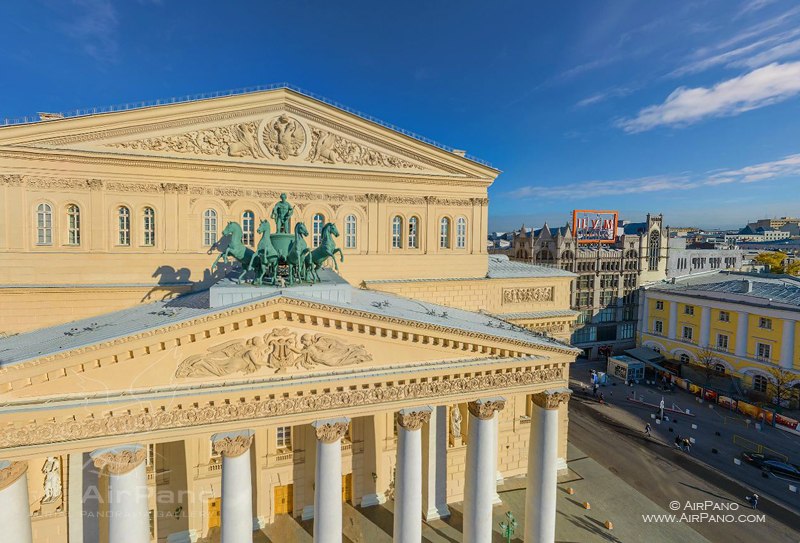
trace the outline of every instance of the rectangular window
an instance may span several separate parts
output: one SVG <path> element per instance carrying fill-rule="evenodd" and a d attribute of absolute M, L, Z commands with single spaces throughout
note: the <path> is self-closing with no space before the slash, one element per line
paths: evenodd
<path fill-rule="evenodd" d="M 719 314 L 719 321 L 722 322 L 730 322 L 730 313 L 726 311 L 720 311 Z"/>
<path fill-rule="evenodd" d="M 278 449 L 291 449 L 292 442 L 291 441 L 291 426 L 281 426 L 276 428 L 276 445 Z"/>
<path fill-rule="evenodd" d="M 772 329 L 772 321 L 770 318 L 760 317 L 759 322 L 759 328 L 770 330 Z"/>
<path fill-rule="evenodd" d="M 717 334 L 717 349 L 721 351 L 727 351 L 729 343 L 729 337 L 724 334 Z"/>
<path fill-rule="evenodd" d="M 577 286 L 578 289 L 589 289 L 593 288 L 594 280 L 593 282 L 594 276 L 590 275 L 582 275 L 578 277 Z"/>
<path fill-rule="evenodd" d="M 623 308 L 623 313 L 622 320 L 636 320 L 636 305 L 628 305 Z"/>
<path fill-rule="evenodd" d="M 693 339 L 693 330 L 692 328 L 688 326 L 683 326 L 682 338 L 688 341 L 692 341 Z"/>
<path fill-rule="evenodd" d="M 578 307 L 592 306 L 591 293 L 586 292 L 582 292 L 577 295 L 576 303 Z"/>
<path fill-rule="evenodd" d="M 587 310 L 581 310 L 578 316 L 577 320 L 577 324 L 585 324 L 591 321 L 593 311 L 591 309 Z"/>
<path fill-rule="evenodd" d="M 663 335 L 663 321 L 659 320 L 655 320 L 654 322 L 653 331 L 654 333 L 659 335 Z"/>
<path fill-rule="evenodd" d="M 757 343 L 756 354 L 758 359 L 769 360 L 771 357 L 771 345 L 762 343 Z"/>
<path fill-rule="evenodd" d="M 656 303 L 656 310 L 660 310 L 659 311 L 664 309 L 664 302 L 660 300 L 657 300 Z"/>
<path fill-rule="evenodd" d="M 596 341 L 597 333 L 597 329 L 593 326 L 588 326 L 575 330 L 572 336 L 572 343 L 580 343 L 591 342 Z"/>
<path fill-rule="evenodd" d="M 609 305 L 613 303 L 617 294 L 613 291 L 602 291 L 600 295 L 600 305 Z"/>
<path fill-rule="evenodd" d="M 614 322 L 616 319 L 616 308 L 604 308 L 599 311 L 596 318 L 596 322 Z"/>
<path fill-rule="evenodd" d="M 686 305 L 684 308 L 684 313 L 687 315 L 694 315 L 694 306 L 690 305 Z"/>
<path fill-rule="evenodd" d="M 619 327 L 619 331 L 618 335 L 619 339 L 629 339 L 634 337 L 635 325 L 631 322 L 629 323 L 624 323 Z"/>

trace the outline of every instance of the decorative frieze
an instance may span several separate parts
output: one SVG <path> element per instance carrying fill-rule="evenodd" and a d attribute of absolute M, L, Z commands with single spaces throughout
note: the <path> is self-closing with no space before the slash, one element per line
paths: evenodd
<path fill-rule="evenodd" d="M 437 381 L 398 384 L 367 389 L 336 391 L 284 398 L 280 397 L 216 405 L 180 406 L 153 412 L 143 411 L 137 414 L 113 414 L 105 417 L 80 420 L 34 422 L 15 428 L 7 428 L 0 432 L 0 448 L 6 448 L 72 441 L 101 437 L 135 434 L 163 430 L 196 427 L 226 422 L 260 419 L 296 414 L 322 413 L 330 410 L 366 406 L 377 409 L 381 404 L 412 400 L 436 401 L 453 394 L 474 394 L 516 387 L 526 387 L 563 379 L 563 368 L 526 369 L 505 373 L 444 379 Z"/>
<path fill-rule="evenodd" d="M 529 303 L 536 302 L 549 302 L 554 300 L 554 287 L 550 286 L 545 287 L 527 287 L 503 289 L 502 294 L 502 300 L 503 304 Z"/>
<path fill-rule="evenodd" d="M 254 438 L 252 434 L 247 435 L 243 434 L 232 436 L 226 436 L 213 442 L 213 448 L 216 453 L 231 458 L 240 456 L 249 450 Z"/>
<path fill-rule="evenodd" d="M 230 341 L 209 348 L 206 353 L 190 356 L 181 363 L 175 373 L 178 378 L 189 377 L 220 376 L 238 373 L 249 374 L 264 368 L 272 369 L 277 373 L 293 368 L 312 369 L 318 365 L 333 367 L 353 365 L 371 361 L 372 357 L 362 345 L 348 344 L 333 336 L 318 334 L 305 334 L 301 336 L 285 328 L 278 328 L 265 335 L 261 335 L 248 339 Z"/>
<path fill-rule="evenodd" d="M 557 409 L 560 404 L 568 402 L 572 392 L 567 389 L 559 389 L 561 390 L 549 391 L 549 390 L 538 393 L 532 395 L 532 401 L 537 405 L 545 409 Z"/>
<path fill-rule="evenodd" d="M 405 409 L 396 413 L 396 420 L 399 426 L 411 431 L 422 429 L 423 424 L 430 422 L 431 413 L 432 411 L 430 407 L 425 408 L 411 409 Z"/>
<path fill-rule="evenodd" d="M 349 427 L 349 419 L 336 419 L 338 420 L 324 421 L 318 421 L 312 424 L 315 430 L 316 438 L 323 443 L 333 443 L 339 440 L 345 436 Z"/>
<path fill-rule="evenodd" d="M 305 160 L 313 163 L 317 162 L 331 164 L 345 164 L 363 166 L 404 169 L 411 169 L 424 170 L 422 166 L 404 159 L 380 151 L 318 127 L 311 127 L 312 137 L 309 152 Z"/>
<path fill-rule="evenodd" d="M 122 475 L 127 473 L 138 467 L 146 459 L 146 449 L 140 446 L 134 447 L 121 448 L 116 450 L 108 450 L 92 456 L 93 462 L 95 467 L 100 470 L 106 469 L 112 475 Z"/>
<path fill-rule="evenodd" d="M 504 409 L 506 401 L 502 398 L 493 398 L 491 399 L 474 401 L 472 402 L 468 402 L 468 408 L 470 413 L 474 416 L 480 419 L 485 420 L 491 419 L 497 411 Z"/>

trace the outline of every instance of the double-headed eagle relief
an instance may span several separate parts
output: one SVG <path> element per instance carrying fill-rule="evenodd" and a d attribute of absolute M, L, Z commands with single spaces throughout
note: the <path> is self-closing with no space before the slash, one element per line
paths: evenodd
<path fill-rule="evenodd" d="M 283 160 L 287 160 L 290 157 L 299 155 L 304 147 L 306 140 L 306 135 L 305 128 L 295 119 L 285 114 L 283 114 L 278 117 L 270 121 L 264 126 L 263 135 L 263 142 L 269 153 Z"/>
<path fill-rule="evenodd" d="M 187 357 L 179 366 L 176 372 L 176 377 L 181 378 L 255 373 L 263 368 L 269 368 L 278 373 L 294 368 L 312 369 L 318 366 L 334 367 L 355 365 L 371 361 L 372 357 L 362 345 L 347 344 L 335 337 L 321 334 L 304 334 L 300 336 L 286 328 L 278 328 L 265 335 L 227 342 L 210 348 L 204 353 Z"/>

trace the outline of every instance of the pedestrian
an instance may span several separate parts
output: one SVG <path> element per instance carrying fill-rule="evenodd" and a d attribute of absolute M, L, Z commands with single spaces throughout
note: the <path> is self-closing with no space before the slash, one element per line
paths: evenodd
<path fill-rule="evenodd" d="M 682 445 L 682 439 L 678 434 L 675 439 L 675 444 L 676 448 L 683 450 Z"/>
<path fill-rule="evenodd" d="M 685 448 L 685 452 L 690 452 L 690 442 L 688 438 L 684 438 L 683 441 L 683 445 Z"/>
<path fill-rule="evenodd" d="M 650 423 L 647 423 L 645 427 L 645 428 L 644 432 L 646 436 L 651 436 L 651 427 Z"/>
<path fill-rule="evenodd" d="M 604 394 L 601 392 L 599 396 L 599 402 L 600 404 L 604 404 L 605 402 L 604 398 Z"/>
<path fill-rule="evenodd" d="M 752 509 L 757 509 L 758 501 L 759 499 L 759 495 L 756 493 L 754 493 L 751 499 L 751 505 Z"/>
<path fill-rule="evenodd" d="M 594 383 L 593 388 L 593 396 L 597 397 L 598 385 L 597 383 L 596 383 Z"/>

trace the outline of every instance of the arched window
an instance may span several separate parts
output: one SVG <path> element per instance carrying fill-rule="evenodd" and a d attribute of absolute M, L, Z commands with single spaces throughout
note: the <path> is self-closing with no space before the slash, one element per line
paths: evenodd
<path fill-rule="evenodd" d="M 213 209 L 208 209 L 204 211 L 203 218 L 203 245 L 208 246 L 212 246 L 216 243 L 218 238 L 217 229 L 217 212 Z"/>
<path fill-rule="evenodd" d="M 255 225 L 254 227 L 255 217 L 252 211 L 246 210 L 242 216 L 242 230 L 243 234 L 242 239 L 242 243 L 246 245 L 253 246 L 255 237 Z"/>
<path fill-rule="evenodd" d="M 80 223 L 80 208 L 75 204 L 71 204 L 67 206 L 67 245 L 80 245 L 80 238 L 81 240 L 80 231 L 81 226 Z"/>
<path fill-rule="evenodd" d="M 149 207 L 145 207 L 143 211 L 143 236 L 142 240 L 144 246 L 155 246 L 155 212 L 153 208 Z"/>
<path fill-rule="evenodd" d="M 446 249 L 450 248 L 450 219 L 444 216 L 440 221 L 440 248 Z"/>
<path fill-rule="evenodd" d="M 315 248 L 319 246 L 321 242 L 322 229 L 325 223 L 325 219 L 323 215 L 318 213 L 313 216 L 312 223 L 312 247 Z"/>
<path fill-rule="evenodd" d="M 130 209 L 124 206 L 118 207 L 118 245 L 123 246 L 130 246 Z"/>
<path fill-rule="evenodd" d="M 351 249 L 355 249 L 357 246 L 357 219 L 355 215 L 351 214 L 346 216 L 345 221 L 345 248 Z"/>
<path fill-rule="evenodd" d="M 395 216 L 392 220 L 392 248 L 397 249 L 402 248 L 403 226 L 403 221 L 401 216 Z"/>
<path fill-rule="evenodd" d="M 726 366 L 720 363 L 718 363 L 714 365 L 714 370 L 717 375 L 725 375 L 726 371 Z"/>
<path fill-rule="evenodd" d="M 460 217 L 457 219 L 456 236 L 456 248 L 462 249 L 466 247 L 467 227 L 467 223 L 465 217 Z"/>
<path fill-rule="evenodd" d="M 416 216 L 412 216 L 408 222 L 408 238 L 407 247 L 413 249 L 418 248 L 418 219 Z"/>
<path fill-rule="evenodd" d="M 648 251 L 649 261 L 649 271 L 657 271 L 660 258 L 660 248 L 661 242 L 659 230 L 654 230 L 650 235 Z"/>
<path fill-rule="evenodd" d="M 680 355 L 680 359 L 681 363 L 688 364 L 690 361 L 690 356 L 684 353 Z"/>
<path fill-rule="evenodd" d="M 766 392 L 768 384 L 767 378 L 761 375 L 755 375 L 753 378 L 753 390 L 757 392 Z"/>
<path fill-rule="evenodd" d="M 40 203 L 37 208 L 37 245 L 52 245 L 52 209 L 50 205 L 45 203 Z"/>

